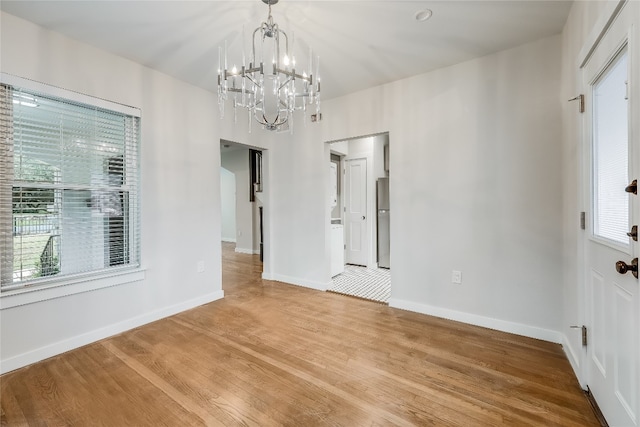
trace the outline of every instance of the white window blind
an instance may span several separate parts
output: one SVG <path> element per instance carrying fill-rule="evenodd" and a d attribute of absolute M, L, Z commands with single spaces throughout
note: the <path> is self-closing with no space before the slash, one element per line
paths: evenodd
<path fill-rule="evenodd" d="M 593 235 L 625 245 L 629 245 L 629 238 L 626 234 L 629 230 L 629 196 L 624 190 L 629 183 L 628 172 L 628 101 L 626 97 L 626 89 L 628 62 L 627 52 L 625 48 L 593 85 L 593 194 L 594 212 Z"/>
<path fill-rule="evenodd" d="M 139 266 L 140 248 L 138 157 L 139 143 L 139 117 L 2 84 L 0 127 L 2 142 L 0 169 L 0 243 L 1 290 L 6 290 L 45 283 L 73 276 Z"/>

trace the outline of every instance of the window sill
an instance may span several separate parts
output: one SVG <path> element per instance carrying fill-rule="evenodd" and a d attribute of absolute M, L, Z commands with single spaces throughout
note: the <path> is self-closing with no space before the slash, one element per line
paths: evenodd
<path fill-rule="evenodd" d="M 7 291 L 0 292 L 0 310 L 6 309 L 86 292 L 94 291 L 100 289 L 144 280 L 145 276 L 145 269 L 139 268 L 107 272 L 109 273 L 86 275 L 64 279 L 50 284 Z"/>

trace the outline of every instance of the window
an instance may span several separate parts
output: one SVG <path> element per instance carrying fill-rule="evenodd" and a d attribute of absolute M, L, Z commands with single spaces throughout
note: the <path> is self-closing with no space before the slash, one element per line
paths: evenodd
<path fill-rule="evenodd" d="M 629 238 L 626 233 L 629 229 L 629 195 L 623 190 L 628 184 L 628 129 L 629 124 L 628 109 L 628 100 L 626 95 L 627 81 L 628 56 L 625 48 L 602 74 L 593 85 L 593 202 L 594 206 L 593 235 L 623 245 L 629 245 Z"/>
<path fill-rule="evenodd" d="M 74 276 L 109 272 L 114 270 L 139 266 L 139 228 L 138 177 L 139 117 L 103 107 L 105 100 L 95 100 L 99 107 L 37 91 L 6 85 L 0 85 L 0 196 L 0 284 L 3 291 L 59 281 Z M 82 95 L 84 101 L 91 101 Z"/>

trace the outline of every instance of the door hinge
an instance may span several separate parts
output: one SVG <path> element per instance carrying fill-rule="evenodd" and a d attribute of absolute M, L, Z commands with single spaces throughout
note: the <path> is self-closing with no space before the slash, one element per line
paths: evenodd
<path fill-rule="evenodd" d="M 580 228 L 583 230 L 587 229 L 586 228 L 586 211 L 585 213 L 584 211 L 580 213 Z"/>
<path fill-rule="evenodd" d="M 585 111 L 585 98 L 583 94 L 581 94 L 567 101 L 570 101 L 568 102 L 575 101 L 579 101 L 579 111 L 580 113 L 584 113 Z"/>
<path fill-rule="evenodd" d="M 629 100 L 629 82 L 627 81 L 625 81 L 625 100 Z"/>
<path fill-rule="evenodd" d="M 586 347 L 588 343 L 587 332 L 587 327 L 584 325 L 581 326 L 573 325 L 569 327 L 572 328 L 581 329 L 582 341 L 582 346 Z"/>

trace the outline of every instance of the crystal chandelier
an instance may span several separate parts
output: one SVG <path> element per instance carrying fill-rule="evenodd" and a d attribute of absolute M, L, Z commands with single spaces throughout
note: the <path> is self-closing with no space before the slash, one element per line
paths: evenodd
<path fill-rule="evenodd" d="M 218 98 L 221 117 L 224 117 L 225 102 L 230 98 L 233 104 L 234 116 L 237 122 L 237 107 L 248 109 L 249 132 L 251 132 L 252 115 L 266 130 L 289 130 L 293 133 L 293 113 L 297 110 L 305 111 L 309 108 L 315 108 L 316 117 L 319 117 L 320 101 L 319 56 L 315 60 L 310 49 L 308 68 L 300 74 L 296 67 L 296 60 L 293 49 L 294 41 L 293 33 L 290 41 L 286 33 L 275 23 L 271 14 L 271 6 L 278 3 L 278 0 L 261 0 L 270 7 L 267 21 L 253 31 L 251 51 L 248 66 L 246 62 L 244 34 L 244 27 L 242 37 L 242 63 L 240 69 L 235 65 L 228 69 L 227 45 L 225 40 L 224 54 L 219 46 L 218 59 Z M 312 74 L 314 64 L 316 73 Z"/>

